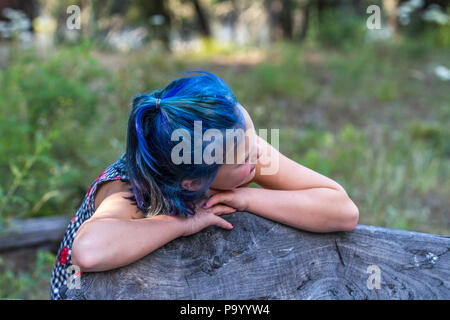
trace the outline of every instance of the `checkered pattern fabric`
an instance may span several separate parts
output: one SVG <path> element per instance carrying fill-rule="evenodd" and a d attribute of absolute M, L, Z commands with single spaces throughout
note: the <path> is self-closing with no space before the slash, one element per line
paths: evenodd
<path fill-rule="evenodd" d="M 52 273 L 50 285 L 50 295 L 51 299 L 56 300 L 62 299 L 60 292 L 61 287 L 66 285 L 66 279 L 70 276 L 66 269 L 71 266 L 71 249 L 74 238 L 81 224 L 88 219 L 94 214 L 94 196 L 98 185 L 104 182 L 119 179 L 125 182 L 129 182 L 129 178 L 126 169 L 125 152 L 120 158 L 106 168 L 91 185 L 81 205 L 73 217 L 66 230 L 58 251 L 56 261 Z"/>

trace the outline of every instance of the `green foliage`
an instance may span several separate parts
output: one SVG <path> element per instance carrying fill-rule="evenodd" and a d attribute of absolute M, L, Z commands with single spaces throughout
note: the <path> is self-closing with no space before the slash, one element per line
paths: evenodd
<path fill-rule="evenodd" d="M 293 158 L 304 165 L 323 174 L 334 178 L 341 183 L 358 205 L 363 223 L 403 229 L 420 229 L 426 223 L 430 213 L 426 203 L 421 200 L 433 193 L 440 193 L 442 189 L 449 190 L 449 184 L 442 178 L 441 174 L 449 174 L 447 161 L 441 159 L 434 143 L 424 144 L 411 138 L 404 132 L 393 132 L 387 128 L 379 132 L 364 131 L 348 124 L 335 133 L 311 129 L 305 130 L 282 137 L 284 145 L 293 145 L 289 151 L 294 154 Z"/>
<path fill-rule="evenodd" d="M 38 250 L 35 261 L 33 265 L 29 266 L 24 270 L 18 272 L 5 265 L 4 258 L 0 256 L 0 299 L 48 299 L 50 291 L 49 280 L 56 257 L 48 251 Z"/>
<path fill-rule="evenodd" d="M 430 31 L 431 35 L 430 35 L 433 39 L 434 43 L 439 46 L 445 48 L 449 48 L 450 46 L 450 24 L 448 23 L 449 24 L 442 25 L 438 27 L 438 30 Z"/>
<path fill-rule="evenodd" d="M 336 9 L 328 8 L 321 13 L 314 22 L 311 27 L 317 29 L 314 33 L 316 36 L 316 40 L 320 42 L 323 45 L 327 46 L 345 48 L 343 47 L 354 48 L 355 44 L 363 42 L 366 26 L 365 21 L 366 17 L 355 13 L 352 8 L 344 9 L 346 8 Z"/>
<path fill-rule="evenodd" d="M 431 123 L 415 121 L 409 125 L 408 129 L 408 133 L 410 137 L 416 141 L 423 142 L 433 147 L 439 153 L 444 156 L 450 156 L 450 129 L 447 127 L 443 127 L 438 123 Z"/>
<path fill-rule="evenodd" d="M 51 215 L 65 213 L 67 209 L 67 201 L 69 196 L 80 196 L 72 192 L 66 192 L 68 183 L 74 183 L 81 177 L 77 167 L 78 153 L 83 151 L 78 147 L 83 144 L 86 137 L 86 130 L 96 123 L 98 116 L 98 106 L 103 97 L 108 93 L 108 81 L 99 81 L 104 74 L 90 55 L 89 50 L 82 46 L 61 49 L 46 60 L 41 60 L 32 52 L 17 53 L 6 70 L 0 78 L 0 148 L 2 152 L 0 167 L 5 172 L 1 184 L 1 188 L 6 196 L 1 198 L 0 207 L 0 215 L 3 220 L 13 215 L 17 217 L 27 217 L 37 215 Z"/>

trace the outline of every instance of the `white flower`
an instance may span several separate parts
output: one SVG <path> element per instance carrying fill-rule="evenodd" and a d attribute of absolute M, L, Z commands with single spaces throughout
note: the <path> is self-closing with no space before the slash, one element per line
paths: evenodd
<path fill-rule="evenodd" d="M 450 69 L 446 68 L 445 66 L 439 65 L 434 70 L 435 75 L 442 80 L 446 81 L 450 80 Z"/>

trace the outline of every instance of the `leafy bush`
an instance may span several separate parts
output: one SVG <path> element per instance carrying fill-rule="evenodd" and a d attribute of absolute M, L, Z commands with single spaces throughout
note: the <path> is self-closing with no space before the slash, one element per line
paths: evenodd
<path fill-rule="evenodd" d="M 300 163 L 323 174 L 331 177 L 343 185 L 359 207 L 363 223 L 396 228 L 430 231 L 426 225 L 431 223 L 428 219 L 431 213 L 425 199 L 432 194 L 439 194 L 450 191 L 450 186 L 446 178 L 450 173 L 448 160 L 441 159 L 439 148 L 432 139 L 427 144 L 411 139 L 407 133 L 388 129 L 376 132 L 364 131 L 347 124 L 336 133 L 307 129 L 285 135 L 280 139 L 284 139 L 283 146 L 287 145 L 294 159 Z M 431 136 L 436 136 L 435 130 Z M 430 137 L 430 132 L 424 135 Z"/>
<path fill-rule="evenodd" d="M 35 261 L 33 265 L 29 266 L 24 270 L 18 272 L 6 266 L 3 257 L 0 256 L 0 299 L 49 299 L 50 288 L 49 281 L 56 256 L 47 251 L 39 250 L 36 255 Z"/>
<path fill-rule="evenodd" d="M 80 172 L 80 154 L 84 151 L 82 147 L 87 136 L 87 131 L 98 120 L 99 108 L 108 87 L 108 81 L 104 81 L 105 74 L 85 47 L 70 47 L 61 49 L 46 60 L 42 60 L 32 52 L 16 52 L 12 61 L 0 78 L 0 148 L 2 152 L 0 167 L 4 173 L 0 190 L 6 196 L 1 198 L 0 215 L 3 219 L 11 216 L 20 217 L 39 215 L 51 215 L 67 213 L 67 200 L 77 195 L 72 192 L 66 192 L 67 186 L 83 179 Z"/>
<path fill-rule="evenodd" d="M 337 9 L 325 9 L 319 18 L 320 20 L 315 24 L 312 27 L 317 29 L 317 39 L 322 45 L 341 48 L 347 48 L 354 47 L 355 44 L 362 44 L 366 28 L 365 17 L 355 14 L 350 8 L 346 10 L 344 9 L 335 10 Z"/>

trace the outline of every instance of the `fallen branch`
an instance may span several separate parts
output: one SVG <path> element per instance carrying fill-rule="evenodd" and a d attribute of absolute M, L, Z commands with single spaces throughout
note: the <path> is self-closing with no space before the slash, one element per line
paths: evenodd
<path fill-rule="evenodd" d="M 450 299 L 450 237 L 407 231 L 360 225 L 353 232 L 340 232 L 323 234 L 301 231 L 249 213 L 237 212 L 223 216 L 236 227 L 230 231 L 211 226 L 192 236 L 176 239 L 131 265 L 106 272 L 84 273 L 79 277 L 81 289 L 63 287 L 61 295 L 67 299 L 280 299 Z"/>
<path fill-rule="evenodd" d="M 61 241 L 63 234 L 69 223 L 70 217 L 63 216 L 34 218 L 23 220 L 18 220 L 12 219 L 8 226 L 7 231 L 0 234 L 0 251 L 6 251 L 19 248 L 30 247 L 52 243 L 57 243 Z"/>

